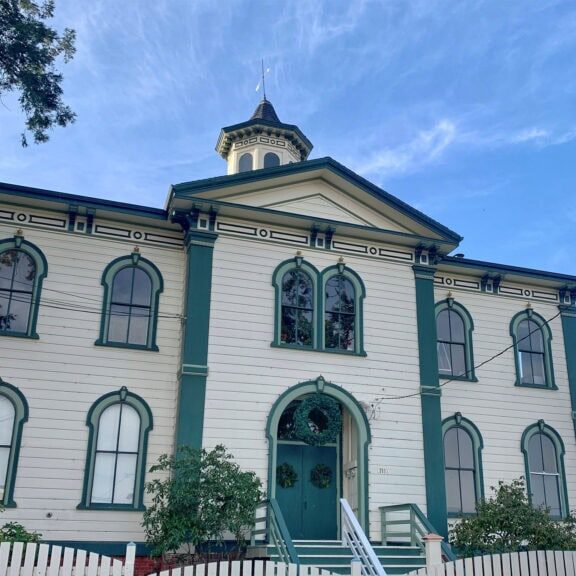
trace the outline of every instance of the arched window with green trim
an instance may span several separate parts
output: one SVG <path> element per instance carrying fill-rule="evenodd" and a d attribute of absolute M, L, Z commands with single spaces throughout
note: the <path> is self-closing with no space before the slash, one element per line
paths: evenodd
<path fill-rule="evenodd" d="M 302 257 L 298 256 L 280 264 L 273 273 L 272 282 L 276 292 L 276 312 L 274 345 L 313 349 L 317 347 L 318 336 L 316 327 L 317 323 L 317 299 L 318 273 L 317 268 L 306 262 Z"/>
<path fill-rule="evenodd" d="M 458 517 L 476 513 L 476 504 L 484 495 L 482 457 L 483 441 L 479 429 L 470 421 L 458 412 L 453 416 L 444 420 L 442 424 L 445 476 L 448 515 Z"/>
<path fill-rule="evenodd" d="M 155 265 L 135 251 L 130 256 L 120 257 L 109 264 L 104 271 L 101 282 L 104 287 L 104 294 L 100 336 L 96 343 L 98 345 L 116 346 L 157 351 L 156 339 L 159 299 L 160 294 L 163 290 L 163 281 L 161 273 Z"/>
<path fill-rule="evenodd" d="M 472 318 L 467 309 L 451 297 L 436 304 L 436 321 L 438 364 L 439 377 L 443 378 L 476 381 L 474 367 L 473 344 L 473 334 L 474 326 Z"/>
<path fill-rule="evenodd" d="M 34 338 L 38 338 L 36 327 L 43 280 L 48 272 L 48 266 L 45 256 L 39 248 L 18 234 L 13 238 L 0 241 L 0 335 L 16 336 Z"/>
<path fill-rule="evenodd" d="M 107 394 L 95 402 L 88 413 L 86 424 L 89 428 L 89 435 L 82 500 L 78 509 L 101 509 L 144 510 L 143 498 L 147 451 L 148 435 L 153 426 L 152 414 L 148 405 L 141 397 L 128 391 L 125 386 L 118 391 Z"/>
<path fill-rule="evenodd" d="M 525 461 L 527 488 L 529 498 L 532 505 L 538 508 L 548 508 L 552 517 L 559 518 L 566 516 L 569 511 L 564 463 L 564 456 L 565 450 L 563 442 L 559 434 L 542 420 L 541 420 L 526 429 L 522 437 L 521 446 Z"/>
<path fill-rule="evenodd" d="M 17 506 L 13 498 L 24 422 L 28 422 L 29 409 L 26 399 L 19 389 L 5 382 L 0 377 L 0 501 L 3 506 L 8 508 Z"/>
<path fill-rule="evenodd" d="M 323 349 L 329 351 L 347 352 L 365 356 L 363 344 L 363 301 L 365 297 L 365 286 L 358 274 L 340 262 L 338 265 L 325 269 L 322 274 L 322 286 L 323 344 Z"/>
<path fill-rule="evenodd" d="M 510 333 L 513 339 L 516 371 L 516 386 L 556 389 L 552 360 L 552 353 L 551 348 L 552 334 L 549 326 L 545 319 L 530 308 L 517 314 L 512 318 L 510 326 Z"/>

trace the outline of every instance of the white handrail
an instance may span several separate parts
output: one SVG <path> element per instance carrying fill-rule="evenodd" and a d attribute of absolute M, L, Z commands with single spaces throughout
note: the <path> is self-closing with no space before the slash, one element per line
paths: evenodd
<path fill-rule="evenodd" d="M 346 499 L 342 498 L 340 501 L 342 513 L 342 544 L 350 546 L 353 556 L 361 563 L 362 569 L 362 576 L 387 576 L 385 571 L 369 541 L 361 527 L 355 515 Z"/>

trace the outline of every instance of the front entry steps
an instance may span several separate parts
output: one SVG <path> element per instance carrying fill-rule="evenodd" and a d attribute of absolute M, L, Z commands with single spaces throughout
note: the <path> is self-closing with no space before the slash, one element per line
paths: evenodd
<path fill-rule="evenodd" d="M 342 543 L 338 540 L 315 541 L 311 540 L 294 540 L 293 542 L 301 565 L 313 565 L 334 572 L 344 574 L 350 574 L 350 567 L 353 556 L 349 547 L 342 546 Z M 426 566 L 426 560 L 420 548 L 409 546 L 384 546 L 372 543 L 375 552 L 388 575 L 404 574 L 413 570 L 417 570 Z M 267 554 L 274 562 L 279 560 L 275 547 L 267 546 Z"/>

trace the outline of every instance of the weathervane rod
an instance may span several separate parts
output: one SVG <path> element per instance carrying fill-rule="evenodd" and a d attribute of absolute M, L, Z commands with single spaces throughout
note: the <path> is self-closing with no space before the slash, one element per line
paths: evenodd
<path fill-rule="evenodd" d="M 264 63 L 264 59 L 262 59 L 261 62 L 262 83 L 263 93 L 263 98 L 266 99 L 265 80 L 265 74 Z"/>

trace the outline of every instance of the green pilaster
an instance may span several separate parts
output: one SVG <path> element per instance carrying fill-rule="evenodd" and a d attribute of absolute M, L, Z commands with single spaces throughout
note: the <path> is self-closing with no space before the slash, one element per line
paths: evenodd
<path fill-rule="evenodd" d="M 434 280 L 435 268 L 430 266 L 414 265 L 418 335 L 422 420 L 427 509 L 427 515 L 431 523 L 441 536 L 447 538 L 448 534 L 445 481 L 444 476 L 441 406 L 440 400 L 441 390 L 439 386 L 434 291 Z"/>
<path fill-rule="evenodd" d="M 573 301 L 572 305 L 560 305 L 559 307 L 561 314 L 567 370 L 571 402 L 572 418 L 576 435 L 576 301 Z"/>
<path fill-rule="evenodd" d="M 204 412 L 208 369 L 207 365 L 213 252 L 217 234 L 190 229 L 186 235 L 187 265 L 186 276 L 182 352 L 182 364 L 180 378 L 177 422 L 176 431 L 176 446 L 186 445 L 195 448 L 202 448 Z"/>

